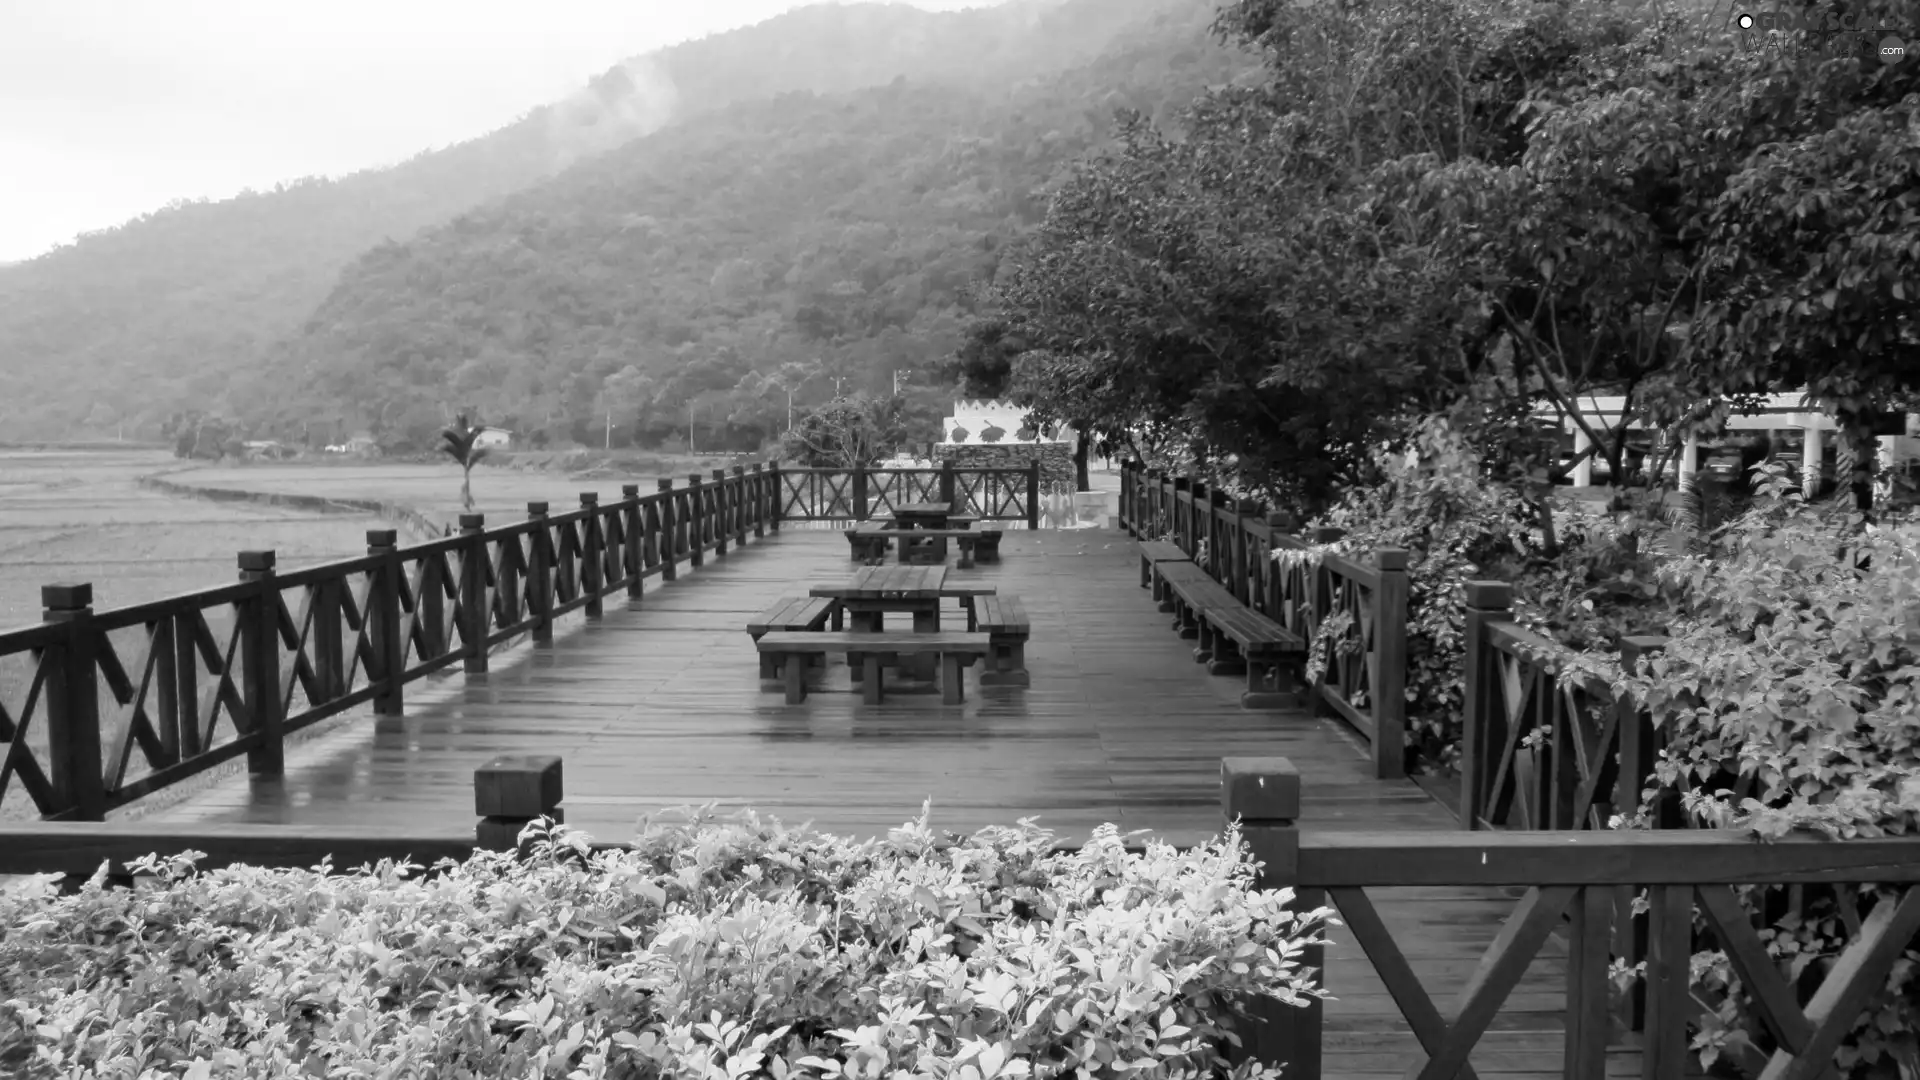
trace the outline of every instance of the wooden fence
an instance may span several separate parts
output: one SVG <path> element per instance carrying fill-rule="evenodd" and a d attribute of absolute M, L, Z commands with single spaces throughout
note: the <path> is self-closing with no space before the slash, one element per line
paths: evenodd
<path fill-rule="evenodd" d="M 653 494 L 626 484 L 621 500 L 601 505 L 595 493 L 582 493 L 578 509 L 550 514 L 547 502 L 529 502 L 527 520 L 488 528 L 481 514 L 461 515 L 457 535 L 402 548 L 393 530 L 370 530 L 366 556 L 280 573 L 272 550 L 240 552 L 238 582 L 108 611 L 94 611 L 89 583 L 44 586 L 42 624 L 0 633 L 0 661 L 24 658 L 25 688 L 16 711 L 0 708 L 0 798 L 16 780 L 47 820 L 95 821 L 135 800 L 244 754 L 253 774 L 280 774 L 286 735 L 365 703 L 386 715 L 401 713 L 407 684 L 458 662 L 469 674 L 487 671 L 490 651 L 523 635 L 548 641 L 556 618 L 578 610 L 597 619 L 608 595 L 641 596 L 649 576 L 673 581 L 678 563 L 701 566 L 705 557 L 778 529 L 779 469 L 755 465 L 690 477 L 684 487 L 662 478 Z"/>
<path fill-rule="evenodd" d="M 1009 524 L 1023 523 L 1027 529 L 1038 529 L 1041 504 L 1041 467 L 1037 461 L 1022 469 L 958 468 L 948 461 L 940 468 L 860 468 L 848 470 L 785 467 L 777 470 L 777 514 L 782 520 L 851 523 L 889 514 L 899 505 L 920 502 L 940 502 L 981 520 Z"/>
<path fill-rule="evenodd" d="M 1313 643 L 1328 626 L 1331 640 L 1323 670 L 1306 691 L 1314 710 L 1337 715 L 1368 741 L 1376 775 L 1385 778 L 1405 776 L 1405 726 L 1406 628 L 1410 585 L 1406 552 L 1395 549 L 1379 550 L 1370 561 L 1333 556 L 1322 560 L 1288 557 L 1288 552 L 1304 552 L 1309 544 L 1288 532 L 1290 518 L 1268 512 L 1263 504 L 1209 488 L 1203 482 L 1187 477 L 1174 478 L 1130 462 L 1123 470 L 1118 516 L 1122 527 L 1138 539 L 1167 539 L 1179 546 L 1237 599 Z M 1321 544 L 1338 536 L 1330 533 L 1312 538 Z"/>
<path fill-rule="evenodd" d="M 1378 776 L 1403 776 L 1407 666 L 1408 552 L 1380 549 L 1364 560 L 1335 555 L 1307 557 L 1310 547 L 1340 539 L 1338 530 L 1320 530 L 1305 539 L 1289 533 L 1290 519 L 1185 477 L 1174 478 L 1132 463 L 1123 471 L 1119 518 L 1134 537 L 1172 539 L 1238 597 L 1313 642 L 1328 627 L 1325 671 L 1309 691 L 1316 706 L 1339 716 L 1370 741 Z M 1562 672 L 1553 643 L 1517 624 L 1511 617 L 1511 586 L 1487 580 L 1467 586 L 1460 819 L 1467 830 L 1604 828 L 1613 813 L 1634 811 L 1663 739 L 1650 717 L 1615 702 L 1610 688 L 1595 677 Z M 1665 638 L 1628 638 L 1620 658 L 1626 666 L 1662 648 Z M 1676 798 L 1667 797 L 1657 810 L 1660 824 L 1683 825 Z"/>
<path fill-rule="evenodd" d="M 1635 891 L 1645 890 L 1647 1021 L 1637 1039 L 1641 1077 L 1675 1080 L 1689 1073 L 1688 1024 L 1702 1006 L 1689 973 L 1692 953 L 1703 941 L 1724 951 L 1778 1047 L 1761 1073 L 1770 1080 L 1826 1076 L 1841 1040 L 1870 1007 L 1920 926 L 1920 836 L 1832 842 L 1804 837 L 1764 845 L 1716 831 L 1382 834 L 1298 829 L 1302 778 L 1285 758 L 1226 758 L 1222 763 L 1222 804 L 1226 819 L 1240 821 L 1263 888 L 1293 888 L 1300 909 L 1332 904 L 1344 925 L 1336 930 L 1358 944 L 1422 1049 L 1405 1063 L 1405 1075 L 1433 1080 L 1474 1076 L 1468 1060 L 1537 956 L 1557 933 L 1566 943 L 1564 1077 L 1605 1080 L 1609 1049 L 1629 1045 L 1614 1019 L 1609 970 Z M 35 824 L 11 830 L 0 852 L 0 874 L 64 873 L 74 885 L 107 863 L 109 878 L 126 885 L 129 862 L 150 853 L 204 852 L 203 870 L 236 863 L 287 868 L 310 868 L 328 856 L 339 869 L 388 858 L 428 866 L 443 858 L 464 859 L 477 847 L 510 851 L 521 826 L 541 815 L 561 816 L 560 758 L 491 761 L 476 774 L 477 828 L 471 835 L 417 834 L 395 829 L 331 836 L 300 827 L 235 825 L 192 831 L 159 824 Z M 1423 980 L 1418 937 L 1435 932 L 1423 921 L 1399 938 L 1376 908 L 1371 890 L 1413 887 L 1511 888 L 1523 891 L 1460 995 L 1444 1013 Z M 1773 959 L 1736 890 L 1745 885 L 1835 886 L 1868 882 L 1892 889 L 1847 926 L 1848 944 L 1803 1006 L 1793 978 Z M 1249 1002 L 1241 1053 L 1265 1062 L 1286 1062 L 1289 1077 L 1317 1080 L 1324 1069 L 1323 1006 L 1293 1007 L 1266 1000 Z M 1319 968 L 1323 949 L 1311 947 L 1302 962 Z"/>

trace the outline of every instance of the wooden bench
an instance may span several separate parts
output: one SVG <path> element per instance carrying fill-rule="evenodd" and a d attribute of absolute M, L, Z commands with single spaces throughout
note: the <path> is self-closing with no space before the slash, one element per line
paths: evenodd
<path fill-rule="evenodd" d="M 1207 664 L 1211 675 L 1245 675 L 1248 683 L 1240 701 L 1245 708 L 1282 708 L 1299 706 L 1302 687 L 1299 675 L 1307 654 L 1307 643 L 1295 633 L 1244 604 L 1194 564 L 1157 563 L 1175 608 L 1175 627 L 1183 638 L 1198 639 L 1194 654 L 1196 661 Z"/>
<path fill-rule="evenodd" d="M 746 631 L 757 641 L 770 631 L 817 632 L 826 628 L 830 622 L 833 630 L 838 631 L 843 628 L 843 613 L 839 604 L 831 598 L 797 597 L 783 597 L 747 622 Z M 775 679 L 776 674 L 768 658 L 762 655 L 760 671 L 762 679 Z"/>
<path fill-rule="evenodd" d="M 974 660 L 992 654 L 990 634 L 977 632 L 898 633 L 816 632 L 769 631 L 755 642 L 764 662 L 769 657 L 784 682 L 787 703 L 801 703 L 807 698 L 805 675 L 811 655 L 857 654 L 861 655 L 863 700 L 870 705 L 881 701 L 884 668 L 891 659 L 903 655 L 937 654 L 940 659 L 940 681 L 943 704 L 961 704 L 964 700 L 963 668 L 971 665 Z"/>
<path fill-rule="evenodd" d="M 979 678 L 982 685 L 1030 686 L 1030 678 L 1024 664 L 1024 647 L 1030 635 L 1030 621 L 1022 603 L 1017 597 L 995 595 L 980 597 L 975 601 L 972 624 L 987 634 L 993 646 L 986 669 Z"/>
<path fill-rule="evenodd" d="M 1190 557 L 1174 543 L 1167 541 L 1144 541 L 1139 543 L 1141 563 L 1141 587 L 1151 589 L 1153 599 L 1157 602 L 1163 602 L 1165 589 L 1155 571 L 1156 564 L 1190 562 Z"/>
<path fill-rule="evenodd" d="M 923 561 L 936 564 L 944 561 L 946 554 L 945 543 L 951 540 L 960 547 L 960 558 L 956 567 L 963 569 L 972 568 L 977 557 L 984 561 L 998 562 L 999 530 L 979 531 L 968 529 L 900 529 L 881 526 L 863 526 L 849 532 L 858 553 L 864 541 L 867 554 L 863 561 L 876 566 L 883 563 L 890 541 L 900 541 L 900 559 L 903 564 Z M 929 541 L 925 544 L 913 543 L 920 540 Z"/>

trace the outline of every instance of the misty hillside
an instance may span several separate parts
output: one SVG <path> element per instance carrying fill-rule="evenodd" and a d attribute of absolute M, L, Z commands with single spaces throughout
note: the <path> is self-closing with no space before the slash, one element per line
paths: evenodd
<path fill-rule="evenodd" d="M 1042 217 L 1047 182 L 1105 138 L 1117 108 L 1132 107 L 1169 121 L 1201 91 L 1253 71 L 1256 62 L 1211 40 L 1209 0 L 1163 0 L 1164 10 L 1079 67 L 992 93 L 907 79 L 845 95 L 795 94 L 739 104 L 691 123 L 674 125 L 406 242 L 382 245 L 355 262 L 294 342 L 232 404 L 282 438 L 362 426 L 424 445 L 452 408 L 475 407 L 491 422 L 556 439 L 598 439 L 609 413 L 627 438 L 649 441 L 683 429 L 691 404 L 706 427 L 747 448 L 784 416 L 785 393 L 752 394 L 756 374 L 819 359 L 827 371 L 810 392 L 887 386 L 896 370 L 924 370 L 956 347 L 977 286 L 993 276 L 1001 249 Z"/>
<path fill-rule="evenodd" d="M 899 76 L 989 90 L 1043 77 L 1084 61 L 1166 0 L 1013 0 L 1001 7 L 938 14 L 900 5 L 856 4 L 807 7 L 762 24 L 648 54 L 591 80 L 583 91 L 480 138 L 338 180 L 305 180 L 219 202 L 185 202 L 87 237 L 37 259 L 0 267 L 0 420 L 19 436 L 62 436 L 83 425 L 105 430 L 118 421 L 149 434 L 169 412 L 217 403 L 236 374 L 250 371 L 306 323 L 353 259 L 554 176 L 574 164 L 673 122 L 688 123 L 705 113 L 791 91 L 837 92 L 888 83 Z"/>

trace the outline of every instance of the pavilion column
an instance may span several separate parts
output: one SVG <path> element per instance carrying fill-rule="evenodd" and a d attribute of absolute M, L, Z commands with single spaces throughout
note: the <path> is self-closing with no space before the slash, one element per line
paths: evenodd
<path fill-rule="evenodd" d="M 1808 421 L 1803 428 L 1804 436 L 1801 469 L 1801 490 L 1807 499 L 1815 498 L 1819 490 L 1823 460 L 1823 429 Z"/>
<path fill-rule="evenodd" d="M 1699 447 L 1697 434 L 1689 432 L 1685 437 L 1679 463 L 1678 479 L 1679 485 L 1683 488 L 1694 481 Z"/>
<path fill-rule="evenodd" d="M 1571 485 L 1576 488 L 1586 488 L 1592 485 L 1592 457 L 1589 456 L 1579 460 L 1572 470 Z M 1573 452 L 1577 457 L 1587 451 L 1592 444 L 1590 438 L 1584 430 L 1576 427 L 1573 433 Z"/>

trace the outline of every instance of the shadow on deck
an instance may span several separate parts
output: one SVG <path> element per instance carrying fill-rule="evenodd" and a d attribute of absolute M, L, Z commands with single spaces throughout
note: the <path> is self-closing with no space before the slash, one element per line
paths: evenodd
<path fill-rule="evenodd" d="M 564 759 L 566 819 L 602 840 L 627 839 L 638 815 L 664 807 L 717 801 L 853 837 L 882 834 L 931 800 L 935 827 L 965 832 L 1030 816 L 1072 839 L 1105 822 L 1191 844 L 1220 828 L 1219 759 L 1237 755 L 1290 757 L 1303 777 L 1302 827 L 1377 831 L 1454 829 L 1454 818 L 1409 780 L 1374 780 L 1363 747 L 1338 723 L 1299 712 L 1248 712 L 1238 706 L 1241 680 L 1207 675 L 1138 583 L 1136 546 L 1123 532 L 1007 532 L 1000 564 L 949 572 L 953 580 L 977 580 L 1022 598 L 1034 624 L 1026 657 L 1032 688 L 980 687 L 970 671 L 965 704 L 943 707 L 937 693 L 894 692 L 880 706 L 864 706 L 838 659 L 805 703 L 788 706 L 774 683 L 761 684 L 745 621 L 777 598 L 850 574 L 846 542 L 837 532 L 793 531 L 727 554 L 623 607 L 610 597 L 605 616 L 583 631 L 496 657 L 493 671 L 455 684 L 444 702 L 409 706 L 408 715 L 345 728 L 290 750 L 284 777 L 229 781 L 153 815 L 149 821 L 296 823 L 324 830 L 373 823 L 455 831 L 473 827 L 472 771 L 496 754 L 558 754 Z M 1511 908 L 1512 899 L 1483 890 L 1432 887 L 1369 890 L 1437 1004 L 1462 990 Z M 1361 950 L 1335 927 L 1327 961 L 1326 1076 L 1398 1075 L 1424 1055 Z M 1565 951 L 1548 945 L 1472 1057 L 1479 1074 L 1560 1075 Z"/>

